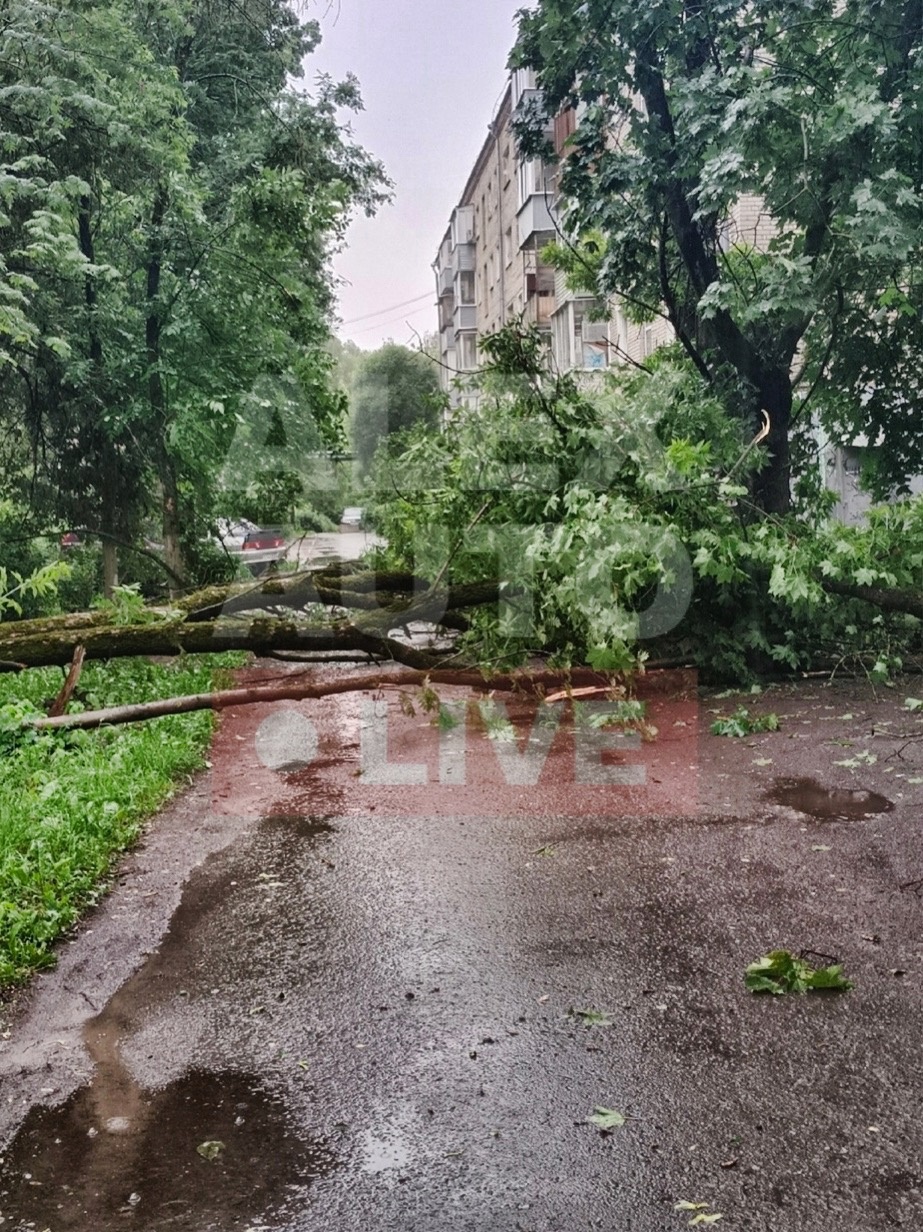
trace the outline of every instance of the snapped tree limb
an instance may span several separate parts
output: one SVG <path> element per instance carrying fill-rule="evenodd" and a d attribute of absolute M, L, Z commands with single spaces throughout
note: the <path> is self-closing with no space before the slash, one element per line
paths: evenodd
<path fill-rule="evenodd" d="M 312 654 L 351 650 L 425 671 L 445 657 L 390 636 L 394 630 L 418 621 L 457 629 L 465 626 L 464 610 L 498 601 L 501 587 L 495 579 L 436 590 L 421 579 L 405 573 L 348 573 L 335 567 L 324 572 L 265 578 L 254 584 L 210 587 L 185 597 L 166 607 L 149 607 L 140 622 L 118 625 L 110 612 L 92 612 L 0 624 L 0 659 L 24 667 L 70 664 L 77 646 L 84 646 L 87 660 L 140 656 L 244 650 L 259 654 L 288 650 Z"/>

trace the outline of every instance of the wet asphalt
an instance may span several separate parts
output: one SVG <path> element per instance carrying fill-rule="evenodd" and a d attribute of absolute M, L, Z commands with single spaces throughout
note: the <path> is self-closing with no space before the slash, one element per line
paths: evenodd
<path fill-rule="evenodd" d="M 250 756 L 255 733 L 279 708 L 226 714 L 209 773 L 155 823 L 109 897 L 15 1012 L 0 1053 L 0 1212 L 2 1232 L 143 1229 L 357 1232 L 663 1232 L 718 1214 L 722 1230 L 852 1232 L 923 1227 L 923 901 L 907 883 L 922 876 L 923 724 L 900 708 L 904 695 L 813 683 L 746 700 L 752 712 L 777 711 L 782 731 L 733 741 L 708 734 L 713 709 L 729 713 L 739 702 L 685 698 L 682 710 L 662 709 L 658 740 L 614 760 L 644 759 L 653 795 L 617 784 L 582 795 L 555 752 L 539 785 L 505 792 L 469 753 L 468 785 L 372 787 L 361 783 L 362 699 L 342 697 L 304 708 L 322 735 L 312 764 L 268 770 Z M 856 986 L 844 995 L 756 998 L 743 987 L 744 966 L 779 945 L 840 960 Z M 432 760 L 433 723 L 419 712 L 392 720 L 393 758 Z M 586 1119 L 599 1107 L 620 1111 L 625 1122 L 605 1134 Z"/>

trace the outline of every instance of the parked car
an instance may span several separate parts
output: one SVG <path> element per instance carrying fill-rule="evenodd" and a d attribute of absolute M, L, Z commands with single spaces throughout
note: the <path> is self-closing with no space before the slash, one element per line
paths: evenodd
<path fill-rule="evenodd" d="M 349 532 L 362 530 L 364 526 L 364 509 L 360 507 L 347 507 L 341 516 L 340 523 L 340 532 Z"/>
<path fill-rule="evenodd" d="M 74 548 L 83 546 L 83 541 L 78 532 L 70 531 L 61 536 L 60 541 L 61 548 Z"/>
<path fill-rule="evenodd" d="M 262 572 L 266 566 L 283 558 L 287 550 L 286 538 L 281 528 L 276 527 L 262 528 L 247 519 L 219 519 L 216 526 L 220 543 L 229 555 L 236 556 L 254 572 Z"/>

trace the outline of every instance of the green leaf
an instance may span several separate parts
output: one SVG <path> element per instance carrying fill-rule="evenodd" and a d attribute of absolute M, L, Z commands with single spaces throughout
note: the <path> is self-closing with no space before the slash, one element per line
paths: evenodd
<path fill-rule="evenodd" d="M 588 1027 L 611 1027 L 613 1024 L 606 1014 L 596 1010 L 587 1009 L 583 1010 L 571 1010 L 570 1014 L 580 1020 L 582 1024 Z"/>
<path fill-rule="evenodd" d="M 625 1116 L 616 1110 L 601 1106 L 596 1106 L 592 1114 L 586 1118 L 588 1122 L 604 1132 L 609 1132 L 624 1125 L 626 1120 Z"/>
<path fill-rule="evenodd" d="M 761 716 L 751 716 L 746 708 L 740 707 L 733 715 L 719 719 L 712 723 L 710 730 L 712 734 L 726 737 L 739 738 L 762 732 L 774 732 L 780 730 L 780 720 L 774 712 Z"/>
<path fill-rule="evenodd" d="M 852 982 L 843 977 L 841 965 L 834 965 L 816 970 L 805 961 L 786 950 L 775 950 L 747 966 L 745 974 L 745 987 L 753 993 L 767 993 L 772 995 L 801 994 L 811 990 L 826 990 L 845 991 L 853 987 Z"/>

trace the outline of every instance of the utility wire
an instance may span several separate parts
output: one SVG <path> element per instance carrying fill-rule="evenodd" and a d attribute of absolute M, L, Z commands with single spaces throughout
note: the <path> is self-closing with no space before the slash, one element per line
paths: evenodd
<path fill-rule="evenodd" d="M 370 326 L 366 326 L 357 331 L 353 331 L 354 334 L 362 335 L 376 329 L 383 329 L 389 325 L 414 317 L 425 310 L 428 310 L 429 306 L 423 305 L 408 314 L 401 314 L 400 316 L 376 323 Z"/>
<path fill-rule="evenodd" d="M 395 304 L 374 312 L 341 323 L 342 326 L 347 326 L 371 319 L 380 316 L 388 314 L 417 303 L 425 299 L 430 299 L 435 300 L 435 296 L 433 292 L 427 292 L 410 300 Z"/>

